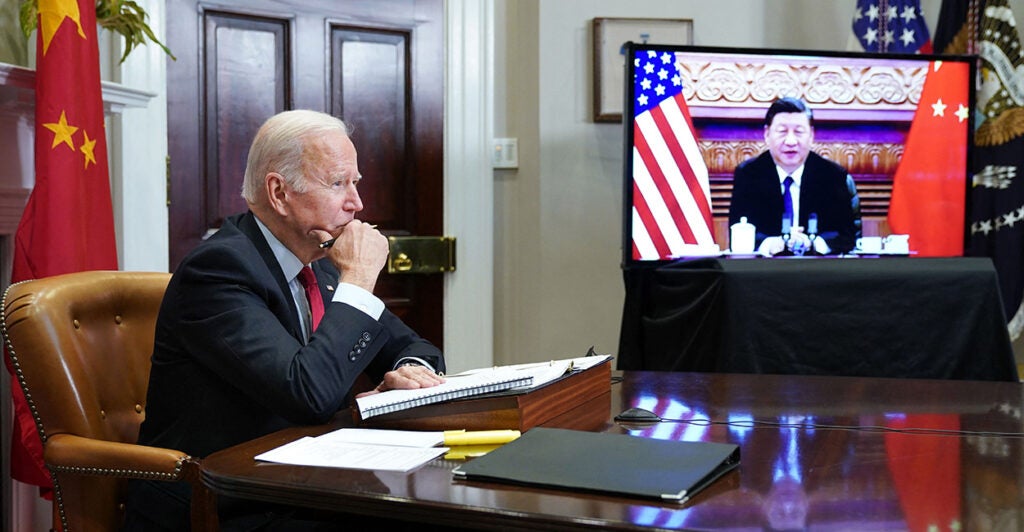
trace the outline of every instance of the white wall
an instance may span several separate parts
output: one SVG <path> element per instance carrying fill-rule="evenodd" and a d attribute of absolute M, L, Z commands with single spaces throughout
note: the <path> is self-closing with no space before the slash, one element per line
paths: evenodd
<path fill-rule="evenodd" d="M 120 46 L 113 46 L 111 62 L 112 80 L 129 87 L 154 94 L 148 105 L 142 108 L 127 109 L 113 122 L 113 135 L 121 141 L 111 145 L 112 190 L 119 257 L 121 269 L 140 271 L 168 271 L 169 249 L 167 198 L 167 152 L 166 55 L 158 45 L 138 46 L 123 63 L 118 63 L 121 52 Z M 147 11 L 149 24 L 162 41 L 166 41 L 164 0 L 136 0 Z"/>
<path fill-rule="evenodd" d="M 592 0 L 510 0 L 499 3 L 498 28 L 496 86 L 505 88 L 496 98 L 496 136 L 519 137 L 519 170 L 496 172 L 495 199 L 496 232 L 495 357 L 498 364 L 580 355 L 593 344 L 598 352 L 616 353 L 624 292 L 621 273 L 622 189 L 622 125 L 591 121 L 591 20 L 595 17 L 693 18 L 695 45 L 761 46 L 764 41 L 763 3 L 746 0 L 695 2 Z"/>

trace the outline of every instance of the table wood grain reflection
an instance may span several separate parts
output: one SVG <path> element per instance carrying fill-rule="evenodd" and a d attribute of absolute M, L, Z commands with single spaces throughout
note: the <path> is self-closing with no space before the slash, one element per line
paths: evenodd
<path fill-rule="evenodd" d="M 332 425 L 288 429 L 208 456 L 203 463 L 204 482 L 219 495 L 451 527 L 493 529 L 577 529 L 598 526 L 616 529 L 804 529 L 808 528 L 877 529 L 1014 530 L 1024 527 L 1024 469 L 1022 465 L 1022 389 L 1019 383 L 798 376 L 644 372 L 614 372 L 608 421 L 600 430 L 654 438 L 737 443 L 741 448 L 741 466 L 683 505 L 602 495 L 453 480 L 449 471 L 460 463 L 437 459 L 408 474 L 280 465 L 258 462 L 252 456 L 303 436 L 319 434 L 347 424 L 345 415 Z M 610 419 L 628 407 L 647 407 L 668 421 L 645 427 L 621 426 Z"/>

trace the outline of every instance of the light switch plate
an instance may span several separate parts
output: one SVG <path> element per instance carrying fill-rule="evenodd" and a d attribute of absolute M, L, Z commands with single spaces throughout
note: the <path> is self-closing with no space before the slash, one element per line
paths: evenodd
<path fill-rule="evenodd" d="M 495 138 L 493 142 L 493 151 L 492 158 L 493 168 L 503 169 L 518 168 L 518 138 Z"/>

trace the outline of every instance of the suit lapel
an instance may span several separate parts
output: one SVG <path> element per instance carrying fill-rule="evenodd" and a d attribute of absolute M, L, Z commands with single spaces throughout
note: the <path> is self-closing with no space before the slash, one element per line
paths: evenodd
<path fill-rule="evenodd" d="M 316 276 L 319 290 L 320 290 L 325 306 L 325 310 L 330 301 L 332 300 L 338 279 L 337 275 L 329 271 L 323 265 L 321 261 L 315 261 L 310 265 Z"/>
<path fill-rule="evenodd" d="M 762 198 L 771 198 L 771 206 L 772 212 L 776 212 L 781 226 L 781 222 L 783 207 L 783 201 L 775 164 L 769 152 L 766 151 L 757 162 L 761 167 L 755 175 L 763 175 L 769 177 L 760 182 Z"/>
<path fill-rule="evenodd" d="M 301 342 L 303 338 L 301 326 L 298 320 L 298 311 L 287 280 L 274 254 L 255 221 L 255 217 L 250 211 L 238 217 L 237 225 L 242 233 L 252 242 L 270 273 L 279 295 L 286 303 L 289 310 L 285 316 L 279 316 L 288 327 L 292 335 Z"/>
<path fill-rule="evenodd" d="M 802 225 L 806 226 L 806 220 L 811 212 L 816 212 L 816 207 L 815 200 L 820 194 L 818 185 L 821 183 L 819 161 L 816 157 L 818 157 L 814 152 L 810 152 L 806 161 L 801 184 L 800 209 L 800 216 L 802 220 Z"/>

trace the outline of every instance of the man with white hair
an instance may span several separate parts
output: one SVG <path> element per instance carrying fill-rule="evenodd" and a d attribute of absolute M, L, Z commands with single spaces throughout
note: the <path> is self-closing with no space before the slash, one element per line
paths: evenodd
<path fill-rule="evenodd" d="M 250 148 L 242 192 L 250 211 L 227 218 L 218 232 L 187 255 L 171 278 L 158 318 L 145 418 L 140 431 L 139 443 L 180 450 L 198 458 L 289 426 L 324 423 L 347 404 L 354 392 L 372 393 L 389 389 L 430 387 L 443 382 L 444 359 L 440 351 L 401 322 L 371 293 L 388 254 L 388 240 L 372 226 L 355 218 L 363 207 L 357 188 L 360 178 L 356 151 L 343 121 L 316 111 L 295 110 L 277 114 L 262 124 Z M 127 528 L 143 530 L 187 530 L 189 490 L 183 483 L 132 481 Z M 228 529 L 236 517 L 247 527 L 275 526 L 290 519 L 261 506 L 257 516 L 249 506 L 228 500 L 221 503 L 221 520 Z M 371 379 L 370 390 L 353 389 L 363 373 Z"/>

